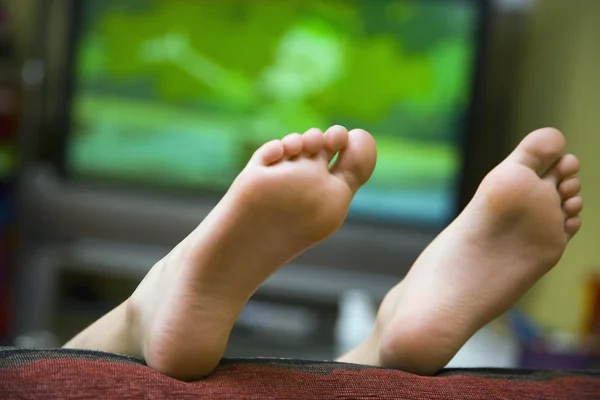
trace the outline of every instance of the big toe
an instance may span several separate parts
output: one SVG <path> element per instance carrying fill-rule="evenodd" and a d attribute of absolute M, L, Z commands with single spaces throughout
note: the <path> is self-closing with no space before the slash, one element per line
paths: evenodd
<path fill-rule="evenodd" d="M 509 157 L 541 174 L 552 166 L 561 156 L 565 150 L 566 142 L 562 133 L 554 128 L 543 128 L 535 131 L 526 136 L 520 143 Z"/>
<path fill-rule="evenodd" d="M 376 162 L 376 146 L 373 137 L 367 132 L 361 129 L 356 129 L 348 132 L 348 141 L 345 147 L 340 151 L 337 159 L 330 169 L 331 173 L 337 176 L 348 184 L 351 190 L 355 192 L 370 178 L 374 170 Z"/>

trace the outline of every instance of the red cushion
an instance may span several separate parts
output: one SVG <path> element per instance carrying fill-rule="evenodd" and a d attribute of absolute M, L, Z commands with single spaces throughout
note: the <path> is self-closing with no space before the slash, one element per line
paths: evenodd
<path fill-rule="evenodd" d="M 195 382 L 181 382 L 163 375 L 145 366 L 143 361 L 131 357 L 91 351 L 58 349 L 36 350 L 5 348 L 0 351 L 0 399 L 17 398 L 102 398 L 195 398 L 223 399 L 238 398 L 268 399 L 497 399 L 600 399 L 600 372 L 571 372 L 479 369 L 446 370 L 434 377 L 421 377 L 399 371 L 343 363 L 269 359 L 225 359 L 209 377 Z"/>

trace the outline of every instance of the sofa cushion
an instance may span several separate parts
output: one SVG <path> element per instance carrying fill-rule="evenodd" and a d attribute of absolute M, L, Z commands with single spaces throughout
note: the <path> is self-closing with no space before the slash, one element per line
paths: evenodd
<path fill-rule="evenodd" d="M 600 371 L 583 372 L 485 369 L 447 369 L 432 377 L 421 377 L 400 371 L 345 363 L 262 358 L 252 359 L 224 359 L 213 373 L 201 380 L 193 382 L 181 382 L 161 374 L 147 367 L 142 360 L 126 356 L 93 351 L 66 349 L 36 349 L 0 348 L 0 399 L 23 398 L 102 398 L 128 398 L 229 399 L 233 398 L 262 399 L 517 399 L 600 399 Z"/>

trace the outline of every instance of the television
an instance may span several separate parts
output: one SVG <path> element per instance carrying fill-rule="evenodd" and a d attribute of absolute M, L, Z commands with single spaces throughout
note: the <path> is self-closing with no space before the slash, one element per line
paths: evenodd
<path fill-rule="evenodd" d="M 333 124 L 369 130 L 378 144 L 378 163 L 372 178 L 355 196 L 346 224 L 334 236 L 310 249 L 267 281 L 261 289 L 285 295 L 336 297 L 345 290 L 359 286 L 379 297 L 402 277 L 420 252 L 465 205 L 479 179 L 499 153 L 497 132 L 480 128 L 486 37 L 490 10 L 487 0 L 206 0 L 184 1 L 154 0 L 73 0 L 43 2 L 40 56 L 44 64 L 44 84 L 34 88 L 41 92 L 26 103 L 39 106 L 39 119 L 27 118 L 34 157 L 26 163 L 23 211 L 28 231 L 35 235 L 34 247 L 52 248 L 52 256 L 68 257 L 70 266 L 86 263 L 104 271 L 141 274 L 192 230 L 215 205 L 258 146 L 268 140 L 315 127 L 324 129 Z"/>
<path fill-rule="evenodd" d="M 73 50 L 68 136 L 63 160 L 64 172 L 73 179 L 121 182 L 133 186 L 216 196 L 223 194 L 258 146 L 269 140 L 314 127 L 325 129 L 335 123 L 372 132 L 378 146 L 378 163 L 372 178 L 356 195 L 349 216 L 363 220 L 441 227 L 457 214 L 463 159 L 477 58 L 480 6 L 475 1 L 357 0 L 248 1 L 86 0 L 81 2 Z"/>

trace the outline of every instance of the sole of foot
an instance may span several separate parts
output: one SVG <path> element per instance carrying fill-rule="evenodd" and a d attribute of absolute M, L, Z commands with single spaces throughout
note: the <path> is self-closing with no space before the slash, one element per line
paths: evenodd
<path fill-rule="evenodd" d="M 341 126 L 333 126 L 324 133 L 314 128 L 303 134 L 290 134 L 283 139 L 269 142 L 258 149 L 220 202 L 196 229 L 164 258 L 154 266 L 128 300 L 127 317 L 131 341 L 137 344 L 137 355 L 144 357 L 149 366 L 172 377 L 184 380 L 197 379 L 211 372 L 221 359 L 235 320 L 256 288 L 280 267 L 308 248 L 336 232 L 345 219 L 354 193 L 371 177 L 376 161 L 375 144 L 371 136 L 363 130 L 348 131 Z M 330 164 L 336 153 L 338 158 Z"/>
<path fill-rule="evenodd" d="M 570 239 L 577 233 L 581 224 L 580 213 L 583 206 L 579 192 L 582 185 L 575 175 L 579 170 L 579 162 L 574 155 L 563 155 L 566 140 L 559 131 L 546 127 L 529 134 L 507 158 L 487 175 L 480 185 L 474 197 L 461 214 L 428 246 L 415 263 L 404 280 L 388 293 L 380 308 L 377 325 L 371 337 L 361 346 L 344 357 L 341 361 L 362 362 L 399 369 L 422 375 L 430 375 L 444 367 L 472 335 L 484 325 L 504 312 L 518 300 L 524 293 L 559 261 Z"/>

